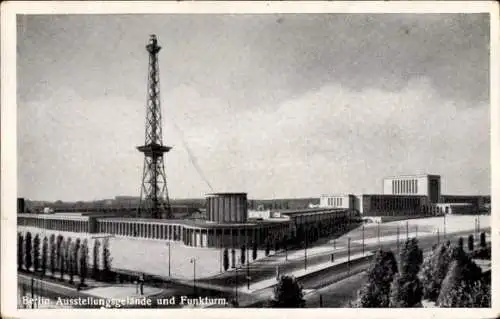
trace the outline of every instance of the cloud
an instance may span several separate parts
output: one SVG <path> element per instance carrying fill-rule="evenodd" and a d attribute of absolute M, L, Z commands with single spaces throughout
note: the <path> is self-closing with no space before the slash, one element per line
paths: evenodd
<path fill-rule="evenodd" d="M 448 191 L 472 191 L 472 184 L 485 192 L 489 191 L 489 109 L 486 103 L 470 108 L 450 100 L 443 99 L 432 87 L 426 78 L 411 82 L 397 93 L 371 88 L 361 91 L 354 91 L 337 84 L 330 84 L 291 100 L 282 103 L 269 112 L 261 111 L 230 112 L 221 104 L 213 100 L 206 104 L 191 98 L 192 104 L 205 105 L 210 112 L 197 114 L 194 109 L 188 109 L 190 114 L 183 126 L 194 153 L 199 154 L 201 167 L 206 170 L 213 184 L 225 189 L 249 191 L 257 196 L 276 194 L 283 196 L 300 196 L 307 189 L 307 195 L 316 195 L 322 192 L 358 192 L 362 191 L 379 192 L 379 181 L 385 175 L 420 173 L 424 172 L 442 174 L 443 178 L 461 176 L 465 179 L 452 179 L 453 185 L 449 184 Z M 484 180 L 480 185 L 476 185 L 476 180 Z"/>

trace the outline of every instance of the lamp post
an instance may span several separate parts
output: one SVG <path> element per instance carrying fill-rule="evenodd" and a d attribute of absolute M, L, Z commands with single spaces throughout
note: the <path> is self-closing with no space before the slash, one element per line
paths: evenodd
<path fill-rule="evenodd" d="M 171 277 L 171 243 L 169 242 L 167 242 L 168 250 L 168 276 Z"/>
<path fill-rule="evenodd" d="M 307 269 L 307 234 L 305 234 L 305 242 L 304 257 L 304 269 Z"/>
<path fill-rule="evenodd" d="M 193 293 L 196 294 L 196 260 L 195 258 L 191 258 L 189 262 L 193 264 Z"/>
<path fill-rule="evenodd" d="M 364 257 L 365 251 L 365 243 L 364 245 L 365 236 L 364 232 L 365 232 L 364 222 L 363 221 L 362 228 L 362 252 Z"/>
<path fill-rule="evenodd" d="M 443 236 L 445 240 L 446 238 L 446 212 L 444 212 L 443 217 Z"/>
<path fill-rule="evenodd" d="M 350 262 L 350 245 L 351 239 L 352 238 L 348 237 L 348 273 L 350 274 L 351 267 Z"/>
<path fill-rule="evenodd" d="M 399 223 L 397 226 L 397 255 L 399 255 L 400 242 L 399 241 L 400 234 Z"/>
<path fill-rule="evenodd" d="M 380 241 L 380 222 L 378 222 L 377 225 L 377 238 L 379 249 L 381 244 Z"/>

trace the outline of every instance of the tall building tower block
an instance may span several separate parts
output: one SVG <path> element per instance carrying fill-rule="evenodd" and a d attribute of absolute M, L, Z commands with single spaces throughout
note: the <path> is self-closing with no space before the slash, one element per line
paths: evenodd
<path fill-rule="evenodd" d="M 137 147 L 138 151 L 144 154 L 144 160 L 143 173 L 138 212 L 139 217 L 148 218 L 172 218 L 172 214 L 169 199 L 167 187 L 167 181 L 164 166 L 164 154 L 171 150 L 171 147 L 163 145 L 162 136 L 162 122 L 160 102 L 159 70 L 158 55 L 161 48 L 155 35 L 151 35 L 146 49 L 149 55 L 148 92 L 146 112 L 145 140 L 144 145 Z"/>

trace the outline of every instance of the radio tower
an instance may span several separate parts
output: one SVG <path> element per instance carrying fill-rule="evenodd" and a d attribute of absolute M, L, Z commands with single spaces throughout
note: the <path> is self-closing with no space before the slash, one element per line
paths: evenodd
<path fill-rule="evenodd" d="M 147 101 L 145 135 L 145 144 L 136 148 L 144 155 L 144 162 L 140 201 L 139 206 L 138 213 L 140 217 L 153 218 L 170 218 L 172 217 L 167 188 L 163 157 L 164 153 L 170 151 L 171 147 L 163 145 L 162 138 L 162 127 L 160 101 L 159 72 L 158 53 L 161 48 L 158 44 L 156 35 L 151 35 L 149 43 L 146 47 L 149 55 L 148 94 Z"/>

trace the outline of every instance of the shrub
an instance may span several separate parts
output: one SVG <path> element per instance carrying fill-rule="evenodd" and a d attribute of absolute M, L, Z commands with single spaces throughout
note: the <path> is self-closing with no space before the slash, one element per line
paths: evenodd
<path fill-rule="evenodd" d="M 474 292 L 474 286 L 481 278 L 481 269 L 462 251 L 458 248 L 453 250 L 453 261 L 447 274 L 443 282 L 437 301 L 437 305 L 441 307 L 470 307 L 470 297 Z"/>
<path fill-rule="evenodd" d="M 271 307 L 278 308 L 303 308 L 305 304 L 302 288 L 294 277 L 286 276 L 281 276 L 278 283 L 274 289 L 274 296 L 270 303 Z"/>

